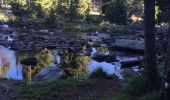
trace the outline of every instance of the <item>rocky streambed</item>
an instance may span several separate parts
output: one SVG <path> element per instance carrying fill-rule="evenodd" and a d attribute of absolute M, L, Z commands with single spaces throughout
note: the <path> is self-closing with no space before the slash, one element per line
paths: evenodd
<path fill-rule="evenodd" d="M 109 74 L 118 76 L 121 79 L 123 79 L 122 72 L 123 68 L 129 68 L 135 71 L 136 74 L 138 71 L 142 70 L 142 57 L 144 53 L 144 44 L 143 40 L 140 36 L 134 35 L 128 35 L 113 33 L 81 33 L 65 32 L 61 30 L 34 29 L 30 29 L 25 27 L 19 28 L 11 28 L 6 25 L 1 25 L 0 30 L 1 30 L 0 37 L 0 47 L 1 73 L 0 77 L 3 77 L 17 79 L 28 79 L 33 78 L 34 81 L 39 81 L 48 79 L 52 78 L 57 79 L 64 78 L 68 76 L 74 76 L 72 77 L 87 75 L 95 70 L 100 67 Z M 20 62 L 24 59 L 28 58 L 36 58 L 38 62 L 36 66 L 31 66 L 31 71 L 28 66 L 22 65 Z M 159 49 L 164 47 L 162 41 L 167 41 L 162 39 L 158 38 L 159 41 L 161 41 L 158 45 Z"/>

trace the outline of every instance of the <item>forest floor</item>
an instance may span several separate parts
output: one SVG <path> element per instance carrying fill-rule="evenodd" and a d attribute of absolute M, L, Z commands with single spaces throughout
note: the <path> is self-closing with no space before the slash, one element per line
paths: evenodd
<path fill-rule="evenodd" d="M 69 79 L 57 81 L 52 80 L 47 82 L 37 83 L 35 83 L 31 85 L 26 85 L 24 82 L 12 80 L 7 80 L 1 79 L 0 82 L 0 100 L 117 100 L 117 97 L 119 97 L 123 91 L 124 85 L 122 80 L 114 79 L 93 79 L 95 80 L 87 79 Z"/>

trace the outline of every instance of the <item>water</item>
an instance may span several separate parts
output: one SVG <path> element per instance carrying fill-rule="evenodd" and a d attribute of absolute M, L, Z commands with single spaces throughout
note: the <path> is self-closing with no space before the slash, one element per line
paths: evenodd
<path fill-rule="evenodd" d="M 0 77 L 7 78 L 17 79 L 20 80 L 25 79 L 26 71 L 25 73 L 23 65 L 20 64 L 21 59 L 31 56 L 32 55 L 31 51 L 30 53 L 17 53 L 14 51 L 9 49 L 2 46 L 0 46 L 0 69 L 1 67 L 0 73 Z M 75 67 L 76 65 L 76 68 L 72 68 L 78 72 L 71 73 L 72 71 L 73 70 L 68 70 L 72 76 L 77 75 L 81 75 L 85 73 L 90 73 L 96 70 L 96 68 L 100 67 L 109 74 L 113 75 L 114 74 L 118 76 L 118 77 L 122 79 L 122 77 L 121 70 L 119 64 L 117 67 L 115 64 L 103 62 L 98 62 L 94 60 L 90 59 L 90 57 L 86 56 L 79 55 L 73 54 L 70 56 L 74 56 L 72 60 L 67 59 L 65 58 L 69 58 L 69 57 L 65 55 L 64 58 L 65 56 L 64 61 L 65 59 L 67 63 L 63 66 L 67 66 L 71 67 L 68 69 L 71 69 L 73 65 Z M 41 62 L 39 62 L 38 66 L 35 67 L 35 71 L 33 67 L 33 69 L 34 75 L 38 73 L 41 69 L 48 66 L 55 61 L 54 60 L 51 56 L 41 55 L 41 53 L 37 54 L 33 54 L 39 59 L 41 59 Z M 63 57 L 62 57 L 58 55 L 56 56 L 57 64 L 57 65 L 61 65 Z M 96 52 L 96 49 L 94 49 L 94 51 L 92 53 Z M 86 69 L 84 70 L 79 70 L 81 69 Z M 61 67 L 62 68 L 64 69 L 65 68 Z M 65 69 L 66 70 L 67 72 L 67 69 Z"/>
<path fill-rule="evenodd" d="M 10 50 L 9 49 L 2 46 L 0 46 L 0 77 L 10 78 L 15 79 L 19 79 L 19 80 L 23 79 L 22 69 L 22 65 L 19 63 L 17 65 L 16 53 L 14 51 Z"/>
<path fill-rule="evenodd" d="M 113 74 L 119 77 L 119 79 L 123 79 L 121 66 L 120 62 L 121 60 L 130 59 L 136 59 L 132 57 L 118 57 L 116 58 L 120 60 L 117 62 L 108 63 L 106 62 L 98 62 L 94 60 L 91 59 L 91 57 L 82 55 L 83 54 L 74 54 L 67 52 L 62 52 L 62 55 L 56 55 L 57 50 L 50 51 L 50 53 L 46 54 L 41 52 L 45 52 L 43 51 L 36 53 L 27 52 L 23 53 L 17 53 L 14 51 L 9 49 L 2 46 L 0 46 L 0 77 L 6 78 L 10 78 L 20 80 L 26 79 L 28 70 L 22 65 L 20 63 L 21 60 L 28 57 L 36 57 L 39 61 L 38 65 L 32 68 L 32 74 L 33 76 L 37 74 L 40 70 L 46 67 L 52 65 L 50 64 L 55 63 L 59 68 L 64 69 L 67 74 L 71 76 L 79 76 L 88 74 L 94 71 L 98 68 L 102 68 L 108 74 L 113 75 Z M 93 48 L 93 51 L 91 52 L 92 56 L 95 52 L 103 52 L 107 54 L 109 53 L 109 50 L 105 48 Z M 140 71 L 135 67 L 134 67 L 134 71 Z"/>
<path fill-rule="evenodd" d="M 120 63 L 112 64 L 113 63 L 99 62 L 92 60 L 88 66 L 88 69 L 87 69 L 89 73 L 93 72 L 94 71 L 98 68 L 102 68 L 103 70 L 104 71 L 108 73 L 106 74 L 113 75 L 113 74 L 117 76 L 118 76 L 119 79 L 123 79 L 122 73 L 122 69 L 119 67 L 121 67 Z"/>

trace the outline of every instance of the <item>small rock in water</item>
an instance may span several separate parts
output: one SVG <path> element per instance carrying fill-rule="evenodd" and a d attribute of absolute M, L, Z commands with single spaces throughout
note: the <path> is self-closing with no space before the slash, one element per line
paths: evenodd
<path fill-rule="evenodd" d="M 35 66 L 38 62 L 37 58 L 26 58 L 22 60 L 21 59 L 21 64 L 31 66 Z"/>
<path fill-rule="evenodd" d="M 10 26 L 6 25 L 1 25 L 1 28 L 8 28 Z"/>
<path fill-rule="evenodd" d="M 113 53 L 111 53 L 107 55 L 106 54 L 105 61 L 108 63 L 110 63 L 115 61 L 116 59 L 116 55 L 113 51 Z"/>
<path fill-rule="evenodd" d="M 141 60 L 140 60 L 136 58 L 137 59 L 129 60 L 121 61 L 122 68 L 126 68 L 135 66 L 140 65 L 141 65 Z"/>
<path fill-rule="evenodd" d="M 47 30 L 39 30 L 39 33 L 46 34 L 50 31 Z"/>
<path fill-rule="evenodd" d="M 100 53 L 99 52 L 95 53 L 92 57 L 92 59 L 98 61 L 99 62 L 103 62 L 105 59 L 106 55 L 104 53 Z"/>

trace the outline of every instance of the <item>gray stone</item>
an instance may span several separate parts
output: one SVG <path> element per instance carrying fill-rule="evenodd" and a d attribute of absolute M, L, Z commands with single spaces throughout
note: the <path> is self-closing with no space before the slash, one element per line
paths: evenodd
<path fill-rule="evenodd" d="M 26 58 L 22 60 L 21 59 L 21 64 L 26 65 L 30 66 L 28 65 L 32 66 L 35 66 L 38 62 L 37 58 Z"/>
<path fill-rule="evenodd" d="M 163 26 L 161 26 L 157 28 L 156 32 L 157 34 L 166 33 L 168 32 L 168 27 L 170 26 L 165 25 Z"/>
<path fill-rule="evenodd" d="M 104 53 L 100 53 L 98 52 L 94 54 L 94 56 L 93 54 L 91 58 L 94 60 L 98 61 L 99 62 L 103 62 L 105 59 L 106 55 Z"/>
<path fill-rule="evenodd" d="M 119 50 L 123 50 L 136 52 L 143 53 L 144 51 L 144 41 L 136 40 L 122 39 L 116 39 L 115 44 L 114 42 L 111 46 L 116 49 Z"/>
<path fill-rule="evenodd" d="M 57 65 L 54 64 L 50 66 L 43 69 L 36 75 L 35 74 L 34 80 L 37 81 L 42 81 L 50 79 L 53 79 L 58 80 L 62 78 L 66 77 L 66 72 L 65 74 L 64 70 L 62 70 L 55 66 Z"/>

